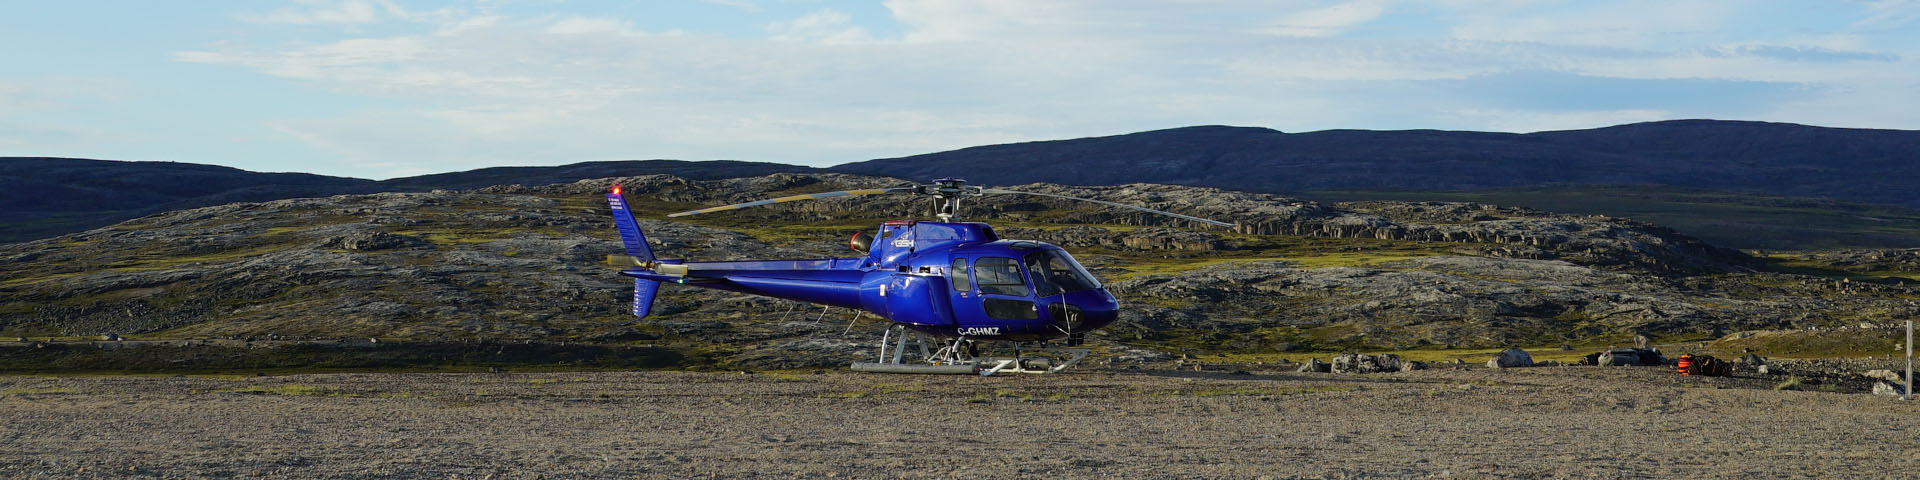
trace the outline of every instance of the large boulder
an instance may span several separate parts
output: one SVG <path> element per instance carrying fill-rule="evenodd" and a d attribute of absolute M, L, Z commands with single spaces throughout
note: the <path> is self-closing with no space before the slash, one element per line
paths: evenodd
<path fill-rule="evenodd" d="M 1332 360 L 1332 373 L 1357 374 L 1395 372 L 1400 371 L 1403 362 L 1399 356 L 1392 354 L 1373 355 L 1350 353 L 1337 356 Z"/>
<path fill-rule="evenodd" d="M 1879 381 L 1874 383 L 1872 391 L 1873 395 L 1897 396 L 1901 396 L 1905 395 L 1905 388 L 1901 385 L 1883 381 Z"/>
<path fill-rule="evenodd" d="M 1656 350 L 1649 349 L 1616 348 L 1590 356 L 1592 364 L 1604 366 L 1655 366 L 1667 364 L 1665 357 Z"/>
<path fill-rule="evenodd" d="M 1500 351 L 1486 363 L 1489 368 L 1510 368 L 1529 367 L 1534 366 L 1534 362 L 1529 354 L 1523 350 L 1518 348 L 1510 348 Z"/>
<path fill-rule="evenodd" d="M 1640 363 L 1638 355 L 1636 351 L 1631 349 L 1616 349 L 1600 353 L 1596 361 L 1596 365 L 1609 366 L 1637 365 Z"/>

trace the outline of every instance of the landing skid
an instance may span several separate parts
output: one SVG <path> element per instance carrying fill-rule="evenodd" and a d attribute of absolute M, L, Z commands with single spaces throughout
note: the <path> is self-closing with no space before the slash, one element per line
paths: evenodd
<path fill-rule="evenodd" d="M 976 342 L 960 337 L 931 352 L 928 346 L 934 339 L 924 334 L 893 325 L 886 332 L 881 342 L 878 362 L 854 362 L 850 367 L 852 371 L 886 373 L 935 374 L 975 374 L 986 376 L 1002 373 L 1046 374 L 1062 371 L 1088 356 L 1090 349 L 1043 347 L 1023 347 L 1021 343 L 1012 342 L 1012 356 L 978 356 Z"/>

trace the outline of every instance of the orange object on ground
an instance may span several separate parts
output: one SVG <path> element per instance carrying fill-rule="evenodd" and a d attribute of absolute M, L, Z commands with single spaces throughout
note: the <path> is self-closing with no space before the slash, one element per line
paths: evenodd
<path fill-rule="evenodd" d="M 1677 361 L 1677 372 L 1681 375 L 1692 375 L 1693 360 L 1691 354 L 1682 354 Z"/>

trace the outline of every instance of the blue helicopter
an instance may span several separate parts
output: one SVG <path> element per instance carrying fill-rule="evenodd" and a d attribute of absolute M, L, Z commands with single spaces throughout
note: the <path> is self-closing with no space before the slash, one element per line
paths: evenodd
<path fill-rule="evenodd" d="M 932 197 L 936 221 L 897 220 L 884 222 L 876 233 L 859 232 L 850 239 L 851 248 L 865 256 L 847 258 L 705 262 L 656 258 L 617 184 L 607 195 L 626 255 L 609 255 L 608 264 L 621 268 L 620 275 L 634 278 L 633 314 L 646 318 L 661 283 L 688 285 L 847 308 L 872 313 L 893 322 L 881 340 L 878 360 L 852 364 L 854 371 L 945 374 L 1046 373 L 1059 372 L 1087 356 L 1088 349 L 1052 347 L 1049 342 L 1063 339 L 1067 347 L 1082 346 L 1086 333 L 1112 323 L 1119 316 L 1119 301 L 1064 249 L 1043 242 L 1003 239 L 986 223 L 956 221 L 962 200 L 992 194 L 1021 194 L 1077 200 L 1159 214 L 1210 225 L 1231 227 L 1229 223 L 1100 200 L 971 186 L 956 178 L 942 178 L 925 185 L 796 195 L 669 214 L 676 217 L 797 201 L 881 194 L 911 194 Z M 982 344 L 997 355 L 981 355 Z"/>

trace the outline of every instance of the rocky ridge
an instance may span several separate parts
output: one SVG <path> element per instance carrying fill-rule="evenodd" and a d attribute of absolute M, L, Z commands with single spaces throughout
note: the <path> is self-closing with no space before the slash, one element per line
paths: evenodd
<path fill-rule="evenodd" d="M 8 336 L 130 334 L 152 338 L 263 336 L 638 342 L 677 345 L 722 365 L 793 367 L 842 364 L 868 347 L 880 324 L 849 312 L 707 290 L 669 287 L 645 322 L 625 313 L 631 285 L 600 264 L 618 246 L 600 193 L 623 184 L 657 252 L 691 259 L 846 257 L 844 238 L 883 219 L 921 217 L 924 198 L 876 196 L 793 203 L 678 221 L 660 220 L 666 212 L 787 194 L 904 185 L 898 180 L 837 174 L 778 174 L 702 182 L 669 176 L 611 178 L 548 186 L 499 186 L 459 192 L 388 193 L 233 204 L 153 215 L 106 228 L 0 248 L 0 331 Z M 1241 230 L 1187 229 L 1178 220 L 1037 197 L 995 195 L 970 204 L 969 216 L 994 222 L 1006 236 L 1041 239 L 1071 247 L 1129 307 L 1119 324 L 1097 333 L 1098 339 L 1169 350 L 1258 351 L 1439 346 L 1480 347 L 1599 338 L 1642 332 L 1690 335 L 1847 322 L 1852 315 L 1913 315 L 1911 287 L 1857 283 L 1843 286 L 1811 277 L 1752 272 L 1756 264 L 1739 254 L 1631 220 L 1556 214 L 1470 204 L 1373 202 L 1326 205 L 1278 196 L 1161 185 L 1078 187 L 1036 184 L 1011 189 L 1087 197 L 1239 222 Z M 1329 266 L 1312 262 L 1378 254 L 1385 260 Z"/>

